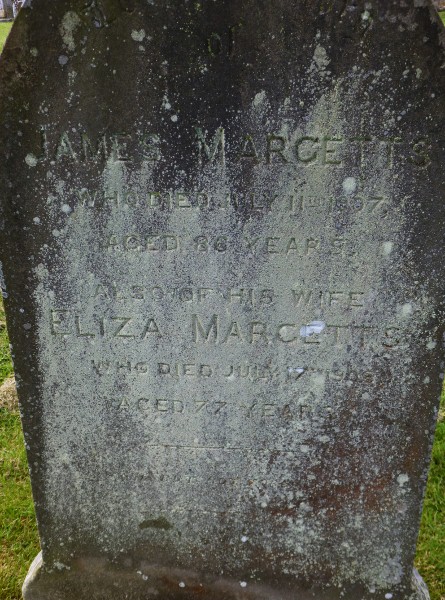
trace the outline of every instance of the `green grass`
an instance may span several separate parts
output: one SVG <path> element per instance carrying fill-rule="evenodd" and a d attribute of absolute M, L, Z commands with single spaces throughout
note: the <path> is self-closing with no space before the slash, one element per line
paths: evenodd
<path fill-rule="evenodd" d="M 416 561 L 417 568 L 429 586 L 432 600 L 445 600 L 445 594 L 445 422 L 440 422 L 437 428 L 430 474 L 424 507 Z M 443 400 L 442 407 L 445 404 Z"/>
<path fill-rule="evenodd" d="M 38 539 L 23 440 L 18 413 L 0 408 L 0 585 L 0 600 L 21 600 L 21 588 L 29 566 L 39 550 Z"/>
<path fill-rule="evenodd" d="M 18 411 L 0 407 L 0 600 L 21 600 L 20 589 L 29 566 L 39 549 L 35 518 L 23 439 Z M 6 330 L 3 325 L 0 330 L 0 384 L 13 373 L 9 350 L 9 343 Z M 4 323 L 5 318 L 2 304 L 0 301 L 0 323 Z"/>
<path fill-rule="evenodd" d="M 445 26 L 445 11 L 443 11 L 439 13 L 441 17 L 442 21 L 444 24 Z"/>
<path fill-rule="evenodd" d="M 13 369 L 10 356 L 9 347 L 9 343 L 6 329 L 4 312 L 2 303 L 0 303 L 0 382 L 2 382 L 13 374 Z"/>
<path fill-rule="evenodd" d="M 11 28 L 12 24 L 13 23 L 7 22 L 9 23 L 0 23 L 0 53 L 3 48 L 5 42 Z"/>

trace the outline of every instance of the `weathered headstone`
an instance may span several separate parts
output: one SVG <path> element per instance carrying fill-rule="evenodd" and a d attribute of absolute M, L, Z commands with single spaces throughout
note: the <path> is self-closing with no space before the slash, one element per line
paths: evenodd
<path fill-rule="evenodd" d="M 412 567 L 441 382 L 444 286 L 445 182 L 444 158 L 445 78 L 441 23 L 432 4 L 420 0 L 338 1 L 242 0 L 158 2 L 154 0 L 34 0 L 20 12 L 0 65 L 1 227 L 6 304 L 43 554 L 35 561 L 24 587 L 25 600 L 132 599 L 404 599 L 427 595 Z"/>
<path fill-rule="evenodd" d="M 10 19 L 14 18 L 14 8 L 13 1 L 11 0 L 2 0 L 1 5 L 1 10 L 3 13 L 3 18 Z"/>

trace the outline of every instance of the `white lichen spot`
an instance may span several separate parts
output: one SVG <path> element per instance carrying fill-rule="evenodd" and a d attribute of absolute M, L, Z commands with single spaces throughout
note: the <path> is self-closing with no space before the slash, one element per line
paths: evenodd
<path fill-rule="evenodd" d="M 391 593 L 386 593 L 385 595 L 385 599 L 387 600 L 391 600 L 393 598 L 393 594 Z"/>
<path fill-rule="evenodd" d="M 344 180 L 342 185 L 344 193 L 348 195 L 350 195 L 357 191 L 357 182 L 355 178 L 353 177 L 349 177 Z"/>
<path fill-rule="evenodd" d="M 30 50 L 30 54 L 34 57 L 37 57 L 38 55 L 38 49 L 34 47 L 33 46 Z"/>
<path fill-rule="evenodd" d="M 73 11 L 68 11 L 64 16 L 61 24 L 59 29 L 64 45 L 69 51 L 74 52 L 75 48 L 74 33 L 78 26 L 81 25 L 81 20 L 79 16 Z"/>
<path fill-rule="evenodd" d="M 243 581 L 241 581 L 240 584 L 241 587 L 243 588 L 247 587 L 247 582 Z"/>
<path fill-rule="evenodd" d="M 30 167 L 34 167 L 38 164 L 38 160 L 36 156 L 35 155 L 30 153 L 26 155 L 25 160 L 26 164 Z"/>
<path fill-rule="evenodd" d="M 409 476 L 406 474 L 401 474 L 397 477 L 397 481 L 398 483 L 401 487 L 405 485 L 409 480 Z"/>
<path fill-rule="evenodd" d="M 407 317 L 413 314 L 413 307 L 410 303 L 406 303 L 402 306 L 401 311 L 401 313 L 403 317 Z"/>
<path fill-rule="evenodd" d="M 367 21 L 370 19 L 370 14 L 368 10 L 366 10 L 361 14 L 362 21 L 366 22 Z"/>
<path fill-rule="evenodd" d="M 318 439 L 321 443 L 326 443 L 330 442 L 330 437 L 326 435 L 321 435 L 323 436 L 319 436 Z"/>
<path fill-rule="evenodd" d="M 419 79 L 421 78 L 422 74 L 422 69 L 418 68 L 416 70 L 416 78 Z"/>
<path fill-rule="evenodd" d="M 71 70 L 68 74 L 68 82 L 71 87 L 74 83 L 77 76 L 77 73 L 73 70 Z"/>
<path fill-rule="evenodd" d="M 182 582 L 179 582 L 179 586 L 180 588 L 184 588 L 186 587 L 184 582 L 180 581 Z"/>
<path fill-rule="evenodd" d="M 266 92 L 263 90 L 255 95 L 253 102 L 253 104 L 255 107 L 259 107 L 262 103 L 263 104 L 266 98 Z"/>
<path fill-rule="evenodd" d="M 427 347 L 428 350 L 432 350 L 436 348 L 437 344 L 437 342 L 433 340 L 429 340 L 426 347 Z"/>
<path fill-rule="evenodd" d="M 307 325 L 304 325 L 300 330 L 300 336 L 306 338 L 316 334 L 320 334 L 326 327 L 326 323 L 322 321 L 313 321 Z"/>
<path fill-rule="evenodd" d="M 326 382 L 326 378 L 325 375 L 321 374 L 313 374 L 311 377 L 311 387 L 312 389 L 316 388 L 320 389 L 323 388 Z"/>
<path fill-rule="evenodd" d="M 171 117 L 171 121 L 173 122 L 177 122 L 178 120 L 178 115 L 172 115 Z"/>
<path fill-rule="evenodd" d="M 294 376 L 300 376 L 305 373 L 305 369 L 300 367 L 288 367 L 288 374 Z"/>
<path fill-rule="evenodd" d="M 66 214 L 70 214 L 72 211 L 71 207 L 67 204 L 63 204 L 61 208 L 62 212 L 64 212 Z"/>
<path fill-rule="evenodd" d="M 314 52 L 313 58 L 315 63 L 319 70 L 325 70 L 328 66 L 330 62 L 326 49 L 322 45 L 317 45 Z"/>
<path fill-rule="evenodd" d="M 69 59 L 68 58 L 66 55 L 61 55 L 58 57 L 58 61 L 61 66 L 63 66 L 67 64 Z"/>
<path fill-rule="evenodd" d="M 145 39 L 146 35 L 146 33 L 144 29 L 140 29 L 139 31 L 137 30 L 133 30 L 131 33 L 131 37 L 134 41 L 141 42 Z"/>
<path fill-rule="evenodd" d="M 167 96 L 168 95 L 164 95 L 162 104 L 162 108 L 163 108 L 166 110 L 171 110 L 171 104 Z"/>
<path fill-rule="evenodd" d="M 426 376 L 423 381 L 424 384 L 429 384 L 430 382 L 431 381 L 429 376 Z"/>
<path fill-rule="evenodd" d="M 37 225 L 39 225 L 41 221 L 39 217 L 34 217 L 33 219 L 33 223 Z"/>
<path fill-rule="evenodd" d="M 382 245 L 382 252 L 383 256 L 390 256 L 393 251 L 394 245 L 394 243 L 392 242 L 384 242 Z"/>
<path fill-rule="evenodd" d="M 246 543 L 248 541 L 248 537 L 246 536 L 242 536 L 241 538 L 241 542 L 244 543 Z"/>

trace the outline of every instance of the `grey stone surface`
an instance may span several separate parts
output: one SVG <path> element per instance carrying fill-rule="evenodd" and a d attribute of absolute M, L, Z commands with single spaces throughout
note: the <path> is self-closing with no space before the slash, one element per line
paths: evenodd
<path fill-rule="evenodd" d="M 348 599 L 403 600 L 427 595 L 412 567 L 441 383 L 444 286 L 445 183 L 444 156 L 445 77 L 441 24 L 432 4 L 422 0 L 338 1 L 244 0 L 159 2 L 155 0 L 34 0 L 21 11 L 0 62 L 0 190 L 4 292 L 42 548 L 23 587 L 26 600 L 133 599 Z"/>

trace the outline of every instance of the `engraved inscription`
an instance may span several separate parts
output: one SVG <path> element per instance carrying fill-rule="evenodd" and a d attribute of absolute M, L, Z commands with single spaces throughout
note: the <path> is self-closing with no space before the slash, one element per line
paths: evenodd
<path fill-rule="evenodd" d="M 268 213 L 274 210 L 295 216 L 318 211 L 323 214 L 334 216 L 347 210 L 358 216 L 365 216 L 376 213 L 385 217 L 390 209 L 390 199 L 377 193 L 358 193 L 350 197 L 315 197 L 302 193 L 290 195 L 282 194 L 277 190 L 261 194 L 250 192 L 241 193 L 233 192 L 218 195 L 208 190 L 197 191 L 187 190 L 148 191 L 144 193 L 138 193 L 132 190 L 117 191 L 112 193 L 84 188 L 69 191 L 69 205 L 72 210 L 81 207 L 93 210 L 101 210 L 107 207 L 114 208 L 131 208 L 150 213 L 159 211 L 166 212 L 178 211 L 184 213 L 212 211 L 247 210 L 257 213 Z"/>
<path fill-rule="evenodd" d="M 154 318 L 145 318 L 141 316 L 129 316 L 103 317 L 86 323 L 84 318 L 80 315 L 68 310 L 59 310 L 55 309 L 51 310 L 50 321 L 51 333 L 56 336 L 71 336 L 92 338 L 99 337 L 135 339 L 162 338 L 162 333 Z"/>
<path fill-rule="evenodd" d="M 153 415 L 162 415 L 166 417 L 174 415 L 183 415 L 222 416 L 226 413 L 239 413 L 242 418 L 257 419 L 263 421 L 281 419 L 286 421 L 295 420 L 304 420 L 312 414 L 312 408 L 305 403 L 311 398 L 305 397 L 282 404 L 268 401 L 249 400 L 240 404 L 217 400 L 188 398 L 184 399 L 139 397 L 135 399 L 127 398 L 118 398 L 107 401 L 108 409 L 123 413 L 128 412 L 137 412 L 146 416 Z"/>
<path fill-rule="evenodd" d="M 412 167 L 423 168 L 431 163 L 432 144 L 428 140 L 416 138 L 408 140 L 401 137 L 387 137 L 377 138 L 363 133 L 349 137 L 326 132 L 303 132 L 299 129 L 286 136 L 274 131 L 255 133 L 247 131 L 236 139 L 228 139 L 225 130 L 221 127 L 209 132 L 204 126 L 189 127 L 188 143 L 191 155 L 196 157 L 197 164 L 216 163 L 223 165 L 227 162 L 250 162 L 254 164 L 286 166 L 290 164 L 322 169 L 338 169 L 346 165 L 363 168 L 372 164 L 391 170 L 400 162 L 408 162 Z M 165 142 L 158 132 L 148 131 L 141 134 L 116 132 L 106 132 L 94 139 L 81 126 L 76 128 L 77 134 L 67 130 L 55 137 L 45 128 L 40 129 L 41 147 L 30 149 L 39 162 L 54 161 L 78 164 L 114 162 L 128 164 L 135 162 L 146 162 L 151 163 L 163 160 Z M 209 53 L 216 56 L 222 52 L 223 40 L 219 34 L 213 33 L 208 40 Z M 96 9 L 97 21 L 103 23 L 103 14 Z"/>
<path fill-rule="evenodd" d="M 322 377 L 325 381 L 336 384 L 360 382 L 364 384 L 374 382 L 376 377 L 376 371 L 359 371 L 348 368 L 340 369 L 326 369 L 307 366 L 303 359 L 300 366 L 291 366 L 272 364 L 265 365 L 244 363 L 230 364 L 213 363 L 211 364 L 186 362 L 176 363 L 149 361 L 134 361 L 123 358 L 114 362 L 103 360 L 92 360 L 92 369 L 95 374 L 101 376 L 123 376 L 135 374 L 142 376 L 153 376 L 168 382 L 172 381 L 202 379 L 217 379 L 228 384 L 233 383 L 237 385 L 241 382 L 260 384 L 269 383 L 278 380 L 291 386 L 304 385 L 314 377 Z"/>

